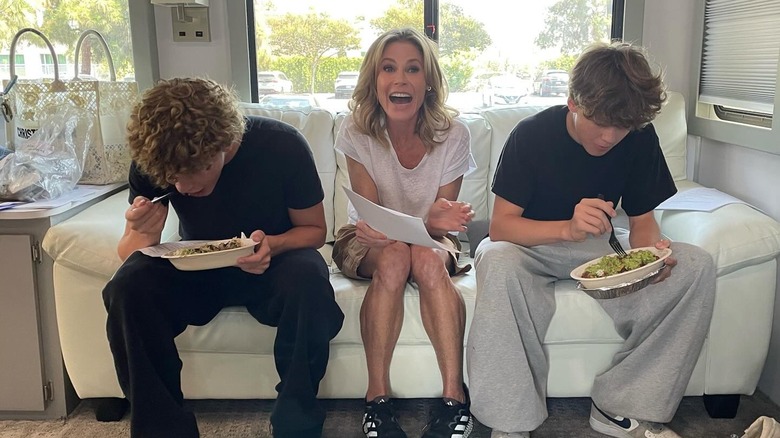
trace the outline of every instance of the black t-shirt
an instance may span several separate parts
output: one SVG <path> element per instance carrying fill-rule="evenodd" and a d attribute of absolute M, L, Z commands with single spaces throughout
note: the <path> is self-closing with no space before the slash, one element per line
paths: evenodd
<path fill-rule="evenodd" d="M 494 178 L 492 190 L 495 194 L 523 208 L 523 217 L 536 220 L 568 220 L 573 216 L 574 208 L 583 198 L 596 198 L 599 193 L 615 204 L 622 200 L 621 206 L 629 216 L 637 216 L 649 212 L 677 191 L 665 160 L 653 125 L 632 131 L 606 154 L 599 157 L 592 156 L 570 136 L 566 128 L 567 107 L 558 105 L 548 108 L 519 122 L 508 138 L 501 155 Z"/>
<path fill-rule="evenodd" d="M 177 213 L 180 223 L 179 234 L 186 240 L 215 240 L 236 237 L 243 231 L 248 237 L 251 232 L 259 229 L 270 235 L 276 235 L 287 231 L 293 227 L 287 209 L 303 209 L 311 207 L 322 201 L 324 194 L 310 147 L 300 132 L 290 125 L 273 119 L 252 116 L 247 118 L 247 128 L 236 154 L 224 167 L 213 192 L 205 197 L 172 196 L 170 202 Z M 129 173 L 130 204 L 138 194 L 150 198 L 165 193 L 164 189 L 155 186 L 133 163 Z M 166 190 L 176 190 L 172 187 Z"/>

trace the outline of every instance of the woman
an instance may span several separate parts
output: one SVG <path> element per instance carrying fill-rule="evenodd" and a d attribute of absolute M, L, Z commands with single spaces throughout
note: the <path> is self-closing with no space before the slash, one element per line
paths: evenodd
<path fill-rule="evenodd" d="M 414 281 L 419 289 L 422 320 L 435 351 L 443 382 L 442 401 L 423 431 L 423 437 L 450 437 L 454 432 L 467 438 L 472 427 L 468 396 L 463 380 L 462 354 L 465 320 L 465 303 L 449 277 L 471 268 L 457 266 L 458 239 L 451 232 L 465 231 L 474 213 L 469 204 L 456 201 L 464 174 L 475 167 L 470 152 L 470 135 L 465 125 L 454 119 L 458 112 L 445 105 L 447 95 L 446 84 L 436 57 L 436 47 L 425 35 L 412 29 L 386 31 L 371 45 L 362 64 L 358 83 L 349 105 L 351 112 L 342 125 L 335 147 L 346 155 L 352 190 L 373 202 L 391 209 L 422 218 L 431 237 L 448 246 L 451 252 L 390 240 L 361 220 L 350 205 L 350 223 L 339 230 L 333 252 L 334 261 L 346 277 L 371 280 L 361 310 L 361 331 L 368 367 L 368 384 L 363 429 L 368 437 L 406 437 L 396 420 L 390 401 L 389 367 L 403 320 L 403 295 L 407 281 Z"/>

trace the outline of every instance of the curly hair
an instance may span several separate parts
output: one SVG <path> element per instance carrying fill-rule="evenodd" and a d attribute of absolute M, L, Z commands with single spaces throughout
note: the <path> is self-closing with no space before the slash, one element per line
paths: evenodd
<path fill-rule="evenodd" d="M 233 143 L 242 139 L 246 126 L 246 121 L 238 106 L 239 101 L 234 92 L 209 79 L 193 78 L 175 78 L 159 81 L 155 86 L 147 90 L 133 108 L 127 127 L 129 147 L 132 158 L 141 170 L 158 186 L 166 188 L 177 174 L 196 172 L 206 168 L 218 153 L 225 150 Z"/>
<path fill-rule="evenodd" d="M 666 96 L 661 72 L 654 74 L 643 48 L 622 42 L 599 43 L 589 46 L 580 56 L 573 67 L 569 83 L 569 96 L 578 107 L 584 116 L 602 126 L 612 126 L 631 129 L 639 129 L 652 122 L 661 109 Z"/>
<path fill-rule="evenodd" d="M 446 105 L 448 94 L 447 83 L 438 61 L 436 44 L 422 33 L 412 28 L 403 28 L 388 31 L 379 36 L 370 46 L 361 65 L 358 82 L 348 105 L 353 114 L 353 119 L 360 132 L 373 138 L 390 148 L 390 144 L 385 134 L 385 114 L 379 102 L 377 94 L 377 78 L 384 51 L 389 44 L 400 41 L 409 42 L 416 46 L 423 58 L 423 66 L 426 82 L 431 88 L 427 93 L 418 114 L 415 130 L 428 149 L 441 142 L 438 133 L 449 131 L 453 118 L 459 114 L 457 110 Z"/>

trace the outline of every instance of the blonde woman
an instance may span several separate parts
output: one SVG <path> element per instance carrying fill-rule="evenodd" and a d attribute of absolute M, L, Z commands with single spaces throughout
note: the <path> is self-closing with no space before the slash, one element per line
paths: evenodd
<path fill-rule="evenodd" d="M 470 151 L 470 136 L 466 126 L 453 118 L 457 113 L 444 105 L 447 95 L 446 83 L 437 60 L 435 43 L 413 28 L 385 32 L 369 48 L 360 70 L 360 78 L 350 103 L 351 114 L 346 118 L 337 137 L 336 148 L 345 154 L 352 190 L 381 206 L 422 218 L 431 237 L 450 247 L 452 251 L 440 250 L 391 240 L 362 221 L 350 205 L 350 223 L 339 230 L 333 252 L 334 260 L 345 276 L 371 281 L 360 312 L 361 331 L 368 368 L 368 382 L 363 430 L 368 437 L 405 437 L 392 409 L 389 367 L 403 321 L 403 295 L 407 282 L 413 281 L 419 290 L 422 321 L 436 353 L 442 379 L 442 398 L 423 431 L 423 437 L 469 436 L 472 426 L 468 394 L 463 383 L 463 347 L 465 312 L 463 299 L 449 277 L 470 268 L 458 266 L 455 254 L 460 245 L 454 232 L 463 232 L 474 214 L 469 204 L 457 201 L 463 177 L 474 166 Z"/>

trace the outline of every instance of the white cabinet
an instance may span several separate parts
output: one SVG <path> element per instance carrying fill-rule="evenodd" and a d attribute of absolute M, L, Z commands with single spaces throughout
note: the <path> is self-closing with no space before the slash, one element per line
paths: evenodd
<path fill-rule="evenodd" d="M 43 411 L 45 407 L 44 374 L 38 320 L 38 309 L 35 288 L 35 268 L 33 258 L 33 238 L 29 235 L 0 235 L 0 367 L 3 371 L 0 375 L 0 411 Z"/>
<path fill-rule="evenodd" d="M 65 371 L 59 343 L 53 285 L 53 261 L 40 248 L 40 243 L 50 227 L 73 216 L 84 209 L 124 188 L 124 183 L 104 186 L 90 186 L 87 194 L 58 207 L 36 210 L 13 209 L 0 211 L 0 419 L 41 419 L 65 417 L 75 408 L 79 401 Z"/>

